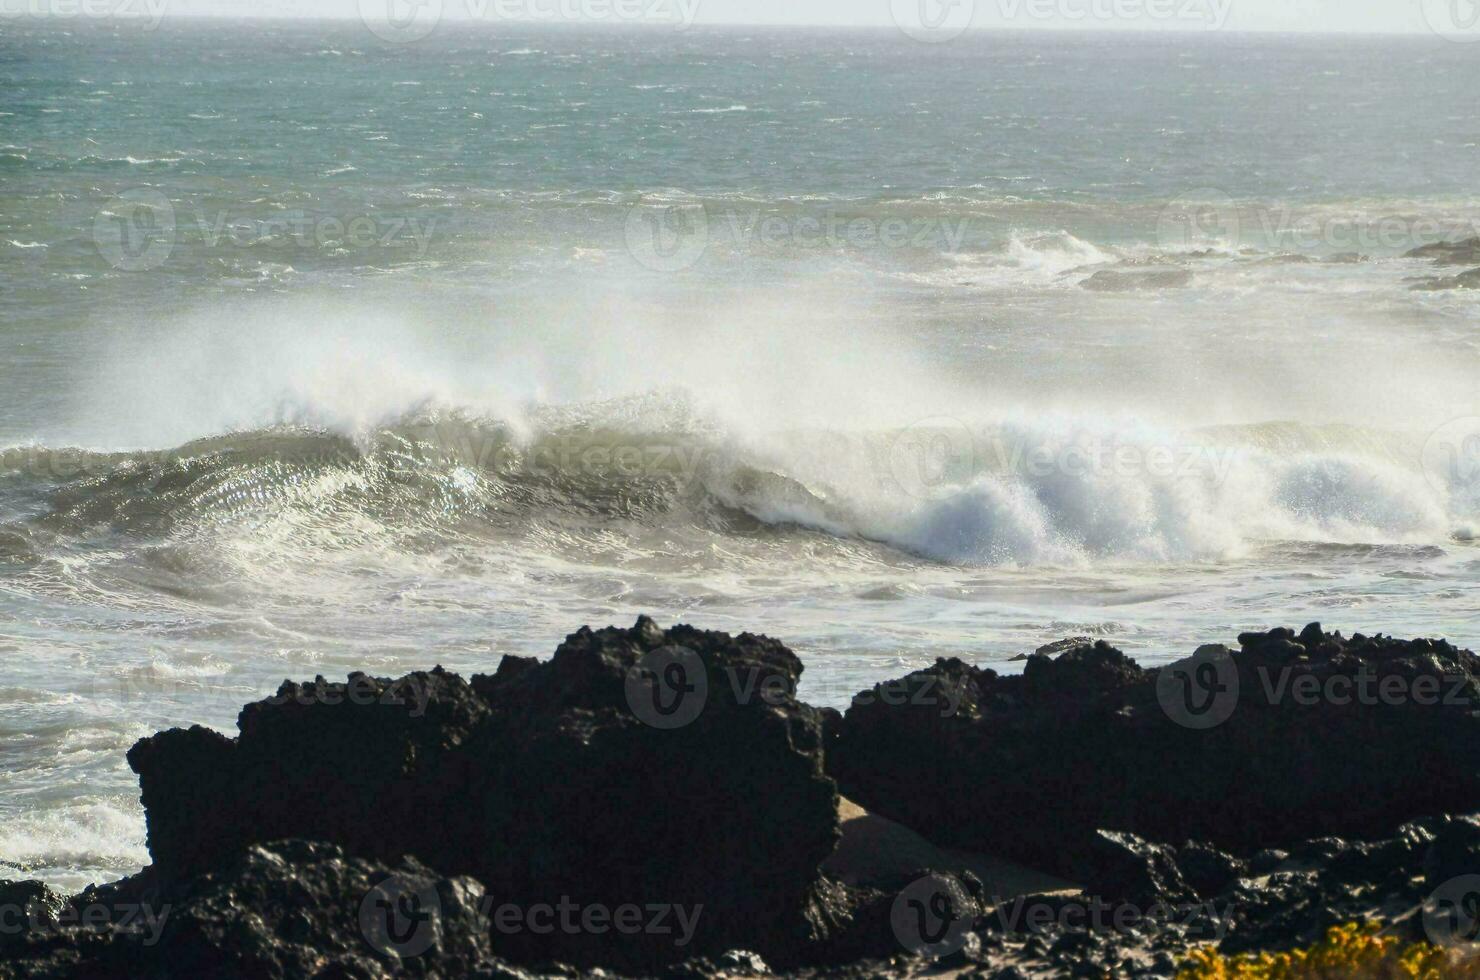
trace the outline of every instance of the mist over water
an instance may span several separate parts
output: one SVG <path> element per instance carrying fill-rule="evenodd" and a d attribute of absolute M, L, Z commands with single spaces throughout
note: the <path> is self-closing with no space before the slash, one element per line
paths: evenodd
<path fill-rule="evenodd" d="M 352 25 L 179 26 L 21 25 L 0 38 L 0 270 L 6 357 L 0 375 L 0 648 L 11 666 L 0 689 L 0 861 L 65 886 L 127 874 L 146 860 L 136 785 L 121 756 L 138 736 L 199 722 L 230 730 L 239 707 L 290 678 L 430 668 L 488 671 L 503 653 L 545 654 L 577 626 L 655 617 L 781 636 L 805 658 L 804 697 L 835 706 L 874 682 L 951 654 L 1012 671 L 1008 658 L 1069 635 L 1104 637 L 1150 663 L 1274 624 L 1435 635 L 1475 645 L 1480 528 L 1479 293 L 1411 286 L 1465 270 L 1402 256 L 1417 245 L 1480 234 L 1472 180 L 1480 132 L 1451 94 L 1474 89 L 1480 65 L 1461 44 L 1383 39 L 991 37 L 931 48 L 885 32 L 481 30 L 393 46 Z"/>

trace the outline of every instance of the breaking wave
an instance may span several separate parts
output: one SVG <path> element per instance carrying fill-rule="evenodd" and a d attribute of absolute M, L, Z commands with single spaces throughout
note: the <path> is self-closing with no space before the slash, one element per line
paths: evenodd
<path fill-rule="evenodd" d="M 524 548 L 575 547 L 616 537 L 636 548 L 654 532 L 694 550 L 729 537 L 818 538 L 875 545 L 900 557 L 963 564 L 1078 564 L 1095 561 L 1182 561 L 1226 557 L 1263 542 L 1430 543 L 1465 534 L 1474 517 L 1474 481 L 1445 482 L 1421 465 L 1422 446 L 1394 434 L 1288 426 L 1223 427 L 1187 433 L 1135 431 L 1077 420 L 968 422 L 946 418 L 879 432 L 794 431 L 761 437 L 736 433 L 670 407 L 667 427 L 635 427 L 630 421 L 652 409 L 621 400 L 596 406 L 544 410 L 518 423 L 451 412 L 416 414 L 357 437 L 320 429 L 281 427 L 209 438 L 160 452 L 105 453 L 25 447 L 0 453 L 0 472 L 14 516 L 0 530 L 0 561 L 23 561 L 60 542 L 105 539 L 141 542 L 242 537 L 274 530 L 274 541 L 301 560 L 372 539 L 387 547 L 429 552 L 452 539 L 517 542 Z"/>
<path fill-rule="evenodd" d="M 76 386 L 75 417 L 93 428 L 40 433 L 36 445 L 0 450 L 0 563 L 30 565 L 71 548 L 185 546 L 194 572 L 225 559 L 232 575 L 271 575 L 276 560 L 310 563 L 355 549 L 434 557 L 465 546 L 586 563 L 728 561 L 740 540 L 764 558 L 1024 566 L 1188 562 L 1236 556 L 1270 542 L 1432 545 L 1473 536 L 1480 495 L 1479 433 L 1451 431 L 1436 445 L 1417 417 L 1389 425 L 1216 424 L 1169 388 L 1161 422 L 1135 412 L 1131 397 L 1177 369 L 1173 363 L 1119 361 L 1116 369 L 1141 372 L 1110 390 L 1039 392 L 1025 380 L 960 378 L 898 329 L 860 329 L 868 314 L 849 294 L 745 288 L 742 304 L 678 305 L 646 293 L 630 301 L 613 282 L 600 282 L 603 326 L 593 330 L 589 304 L 521 309 L 507 320 L 422 322 L 398 314 L 299 299 L 235 312 L 214 309 L 120 336 Z M 1094 247 L 1062 235 L 1032 247 L 1053 270 L 1093 258 Z"/>

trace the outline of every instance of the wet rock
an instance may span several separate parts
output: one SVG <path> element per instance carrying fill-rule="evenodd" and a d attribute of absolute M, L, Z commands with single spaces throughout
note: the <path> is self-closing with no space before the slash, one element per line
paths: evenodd
<path fill-rule="evenodd" d="M 1404 258 L 1427 259 L 1441 265 L 1467 265 L 1480 263 L 1480 237 L 1456 241 L 1450 241 L 1428 244 L 1411 250 L 1404 254 Z"/>
<path fill-rule="evenodd" d="M 1415 280 L 1409 288 L 1413 291 L 1434 291 L 1480 289 L 1480 267 L 1449 277 L 1432 277 Z"/>
<path fill-rule="evenodd" d="M 1121 292 L 1154 289 L 1185 288 L 1191 284 L 1193 276 L 1189 270 L 1170 269 L 1164 270 L 1137 272 L 1121 272 L 1110 270 L 1099 271 L 1080 283 L 1081 288 L 1093 291 L 1108 292 Z"/>
<path fill-rule="evenodd" d="M 1084 647 L 1092 647 L 1095 641 L 1089 637 L 1080 636 L 1062 639 L 1041 646 L 1035 650 L 1035 655 L 1052 656 Z M 1023 655 L 1012 659 L 1017 660 L 1028 660 L 1027 656 Z"/>
<path fill-rule="evenodd" d="M 389 862 L 409 853 L 446 875 L 474 876 L 496 902 L 525 908 L 571 902 L 583 908 L 665 907 L 665 924 L 631 933 L 509 931 L 496 937 L 497 952 L 517 960 L 644 970 L 737 948 L 753 948 L 769 959 L 794 960 L 822 936 L 828 923 L 811 920 L 819 866 L 838 840 L 837 790 L 822 768 L 824 716 L 792 695 L 803 667 L 793 653 L 774 639 L 677 628 L 665 631 L 645 617 L 632 629 L 582 630 L 568 637 L 548 663 L 507 658 L 495 675 L 465 680 L 440 669 L 392 681 L 353 674 L 347 684 L 284 685 L 276 697 L 243 709 L 236 740 L 202 729 L 167 732 L 136 744 L 128 759 L 141 778 L 151 851 L 161 874 L 173 879 L 212 870 L 255 843 L 289 836 L 327 841 L 361 857 Z"/>
<path fill-rule="evenodd" d="M 997 853 L 1072 879 L 1090 857 L 1098 830 L 1126 832 L 1160 844 L 1197 840 L 1233 854 L 1248 854 L 1325 835 L 1377 839 L 1426 814 L 1480 811 L 1480 773 L 1466 748 L 1480 740 L 1478 658 L 1443 641 L 1340 636 L 1313 625 L 1299 633 L 1286 629 L 1241 635 L 1238 651 L 1204 647 L 1196 660 L 1148 672 L 1103 643 L 1028 661 L 1021 677 L 1004 676 L 955 661 L 943 661 L 906 679 L 916 689 L 949 690 L 958 709 L 944 716 L 938 707 L 871 698 L 855 701 L 845 717 L 828 762 L 846 796 L 945 845 Z"/>

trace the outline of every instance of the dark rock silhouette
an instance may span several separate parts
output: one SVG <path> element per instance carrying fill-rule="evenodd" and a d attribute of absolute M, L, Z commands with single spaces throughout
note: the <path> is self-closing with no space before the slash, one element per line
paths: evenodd
<path fill-rule="evenodd" d="M 498 902 L 527 906 L 567 901 L 606 908 L 662 904 L 698 917 L 690 945 L 681 945 L 672 918 L 663 933 L 540 935 L 525 931 L 499 937 L 497 952 L 522 960 L 646 969 L 743 946 L 779 959 L 795 958 L 824 932 L 827 913 L 817 901 L 818 867 L 838 840 L 836 787 L 823 771 L 821 713 L 793 697 L 802 663 L 777 640 L 676 627 L 666 633 L 645 617 L 632 629 L 583 630 L 568 637 L 549 662 L 507 657 L 496 674 L 464 680 L 440 669 L 391 682 L 355 675 L 346 683 L 285 684 L 276 697 L 243 709 L 235 741 L 202 729 L 168 732 L 140 742 L 128 755 L 143 785 L 151 853 L 162 876 L 192 875 L 218 866 L 251 844 L 292 836 L 330 842 L 355 855 L 386 862 L 411 854 L 444 874 L 476 877 Z M 651 654 L 657 679 L 637 671 Z"/>
<path fill-rule="evenodd" d="M 943 844 L 997 853 L 1071 878 L 1091 863 L 1102 845 L 1098 830 L 1128 832 L 1168 846 L 1195 839 L 1240 854 L 1326 835 L 1381 837 L 1418 816 L 1480 810 L 1480 768 L 1471 749 L 1480 742 L 1480 659 L 1440 641 L 1339 636 L 1313 626 L 1298 634 L 1286 629 L 1241 636 L 1239 652 L 1207 647 L 1196 661 L 1146 671 L 1103 642 L 1052 658 L 1034 655 L 1020 676 L 1003 676 L 950 659 L 855 699 L 829 752 L 829 766 L 846 796 Z M 938 695 L 910 698 L 885 695 L 899 686 Z"/>
<path fill-rule="evenodd" d="M 1480 264 L 1480 237 L 1461 240 L 1433 243 L 1415 248 L 1405 253 L 1404 258 L 1427 259 L 1441 265 L 1469 265 Z"/>

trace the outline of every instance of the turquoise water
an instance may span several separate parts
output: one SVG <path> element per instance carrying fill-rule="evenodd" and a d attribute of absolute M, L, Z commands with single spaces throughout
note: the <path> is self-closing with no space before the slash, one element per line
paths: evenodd
<path fill-rule="evenodd" d="M 1464 271 L 1401 256 L 1420 244 L 1479 235 L 1475 52 L 1440 39 L 987 35 L 927 46 L 887 31 L 461 29 L 391 45 L 356 24 L 195 23 L 166 18 L 160 27 L 18 21 L 0 25 L 0 607 L 0 860 L 65 886 L 127 874 L 146 860 L 136 785 L 121 756 L 135 738 L 175 724 L 232 726 L 237 709 L 286 678 L 419 668 L 489 669 L 502 653 L 545 653 L 576 626 L 657 617 L 782 636 L 807 660 L 806 696 L 838 706 L 860 687 L 950 653 L 997 665 L 1063 635 L 1099 635 L 1154 663 L 1250 628 L 1287 624 L 1480 638 L 1477 293 L 1410 290 L 1414 279 Z"/>

